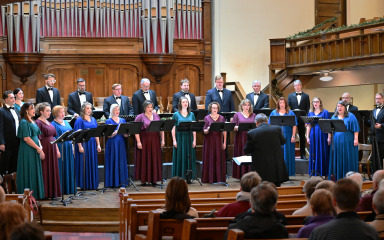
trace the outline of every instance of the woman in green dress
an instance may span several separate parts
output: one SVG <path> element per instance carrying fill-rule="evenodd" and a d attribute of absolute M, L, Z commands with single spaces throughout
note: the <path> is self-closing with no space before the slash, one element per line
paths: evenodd
<path fill-rule="evenodd" d="M 19 126 L 17 135 L 20 140 L 20 144 L 18 156 L 17 173 L 17 190 L 19 194 L 23 193 L 25 188 L 29 188 L 33 192 L 33 196 L 37 199 L 44 199 L 44 187 L 41 162 L 45 157 L 41 144 L 37 136 L 41 134 L 41 131 L 32 119 L 35 115 L 34 105 L 31 103 L 24 103 L 20 112 L 21 120 Z"/>
<path fill-rule="evenodd" d="M 176 122 L 172 130 L 173 147 L 173 158 L 172 177 L 177 176 L 181 177 L 185 179 L 186 178 L 185 174 L 187 170 L 192 170 L 195 175 L 196 173 L 196 155 L 195 151 L 196 141 L 196 132 L 192 132 L 192 137 L 189 131 L 183 132 L 177 131 L 176 129 L 180 122 L 188 122 L 195 121 L 195 115 L 191 112 L 188 99 L 185 97 L 180 97 L 178 107 L 178 112 L 174 113 L 173 118 Z M 190 175 L 188 181 L 193 177 Z"/>

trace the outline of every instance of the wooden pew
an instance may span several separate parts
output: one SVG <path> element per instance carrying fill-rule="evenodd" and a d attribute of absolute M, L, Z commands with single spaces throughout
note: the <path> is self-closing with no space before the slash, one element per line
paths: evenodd
<path fill-rule="evenodd" d="M 31 221 L 33 220 L 32 209 L 31 209 L 28 201 L 27 200 L 27 199 L 30 194 L 30 190 L 28 189 L 24 189 L 24 193 L 22 194 L 5 194 L 5 201 L 14 201 L 22 205 L 27 212 L 27 217 L 29 221 Z"/>
<path fill-rule="evenodd" d="M 242 230 L 236 229 L 230 229 L 228 233 L 228 235 L 227 240 L 253 240 L 251 239 L 245 239 L 244 236 L 244 232 Z M 283 240 L 306 240 L 309 238 L 287 238 L 285 239 L 280 239 Z M 268 239 L 271 240 L 273 239 Z"/>
<path fill-rule="evenodd" d="M 153 210 L 152 209 L 149 213 L 148 228 L 147 235 L 139 234 L 135 235 L 135 240 L 157 240 L 162 239 L 163 236 L 172 236 L 174 240 L 181 240 L 183 225 L 183 220 L 165 219 L 160 219 L 160 212 Z"/>
<path fill-rule="evenodd" d="M 286 215 L 287 223 L 287 225 L 299 225 L 304 224 L 304 219 L 309 216 L 303 215 Z M 367 216 L 371 214 L 371 211 L 360 211 L 362 212 L 357 212 L 357 213 L 362 220 L 364 221 Z"/>
<path fill-rule="evenodd" d="M 183 224 L 182 239 L 185 240 L 219 240 L 223 239 L 225 233 L 227 229 L 229 222 L 234 218 L 196 218 L 194 219 L 185 219 Z"/>

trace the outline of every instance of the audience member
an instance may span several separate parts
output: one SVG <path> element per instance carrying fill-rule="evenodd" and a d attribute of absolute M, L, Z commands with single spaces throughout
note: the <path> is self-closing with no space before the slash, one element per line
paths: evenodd
<path fill-rule="evenodd" d="M 374 228 L 361 220 L 358 214 L 354 211 L 359 202 L 360 196 L 360 190 L 357 184 L 353 180 L 346 178 L 337 181 L 334 187 L 333 198 L 333 203 L 337 214 L 336 218 L 320 226 L 313 230 L 309 238 L 310 240 L 325 239 L 360 239 L 358 240 L 367 239 L 379 239 L 379 235 Z"/>
<path fill-rule="evenodd" d="M 360 189 L 360 191 L 361 191 L 363 183 L 363 178 L 361 174 L 360 173 L 351 171 L 346 174 L 346 177 L 351 179 L 357 183 Z"/>
<path fill-rule="evenodd" d="M 384 170 L 378 170 L 374 173 L 372 181 L 372 189 L 368 190 L 361 198 L 359 203 L 356 209 L 356 211 L 372 211 L 372 201 L 373 197 L 378 189 L 380 181 L 384 179 Z"/>
<path fill-rule="evenodd" d="M 230 229 L 239 229 L 244 231 L 244 238 L 276 239 L 281 238 L 288 238 L 288 233 L 284 225 L 283 225 L 276 220 L 273 214 L 277 204 L 278 194 L 276 187 L 271 183 L 267 182 L 263 182 L 256 187 L 252 189 L 251 194 L 251 214 L 246 215 L 240 218 L 239 217 L 235 218 L 234 222 L 229 224 L 228 229 L 226 233 L 224 239 L 227 239 L 228 231 Z"/>
<path fill-rule="evenodd" d="M 34 222 L 25 222 L 15 227 L 11 234 L 10 239 L 11 240 L 45 240 L 44 230 L 42 228 L 38 223 Z"/>
<path fill-rule="evenodd" d="M 335 184 L 333 181 L 329 180 L 324 180 L 320 182 L 316 185 L 315 190 L 315 191 L 319 189 L 325 189 L 331 192 L 332 193 L 333 193 L 333 189 Z"/>
<path fill-rule="evenodd" d="M 184 179 L 176 176 L 171 179 L 168 184 L 166 188 L 165 195 L 165 206 L 161 209 L 156 210 L 162 212 L 159 218 L 166 219 L 186 219 L 191 218 L 198 217 L 197 210 L 191 207 L 191 203 L 188 191 L 188 187 Z"/>
<path fill-rule="evenodd" d="M 308 238 L 313 230 L 317 227 L 326 223 L 333 219 L 336 212 L 333 206 L 332 199 L 332 193 L 325 189 L 318 189 L 313 193 L 309 202 L 312 212 L 313 217 L 312 217 L 306 222 L 305 226 L 300 229 L 298 233 L 297 238 Z"/>
<path fill-rule="evenodd" d="M 0 186 L 0 203 L 5 201 L 5 192 L 2 186 Z"/>
<path fill-rule="evenodd" d="M 312 211 L 310 206 L 309 201 L 312 195 L 315 190 L 316 185 L 323 180 L 321 177 L 314 176 L 314 177 L 309 178 L 305 183 L 303 187 L 303 192 L 305 193 L 307 200 L 307 204 L 303 207 L 295 211 L 294 211 L 292 215 L 304 215 L 308 216 L 312 214 Z"/>
<path fill-rule="evenodd" d="M 248 211 L 250 208 L 250 193 L 253 188 L 259 185 L 262 179 L 261 178 L 257 172 L 248 172 L 241 177 L 240 184 L 240 191 L 236 196 L 236 202 L 234 203 L 227 204 L 227 205 L 220 209 L 216 215 L 218 217 L 235 217 L 239 214 Z"/>
<path fill-rule="evenodd" d="M 16 226 L 26 221 L 27 219 L 27 213 L 26 211 L 21 204 L 15 202 L 7 201 L 5 202 L 0 203 L 0 240 L 8 240 L 10 239 L 10 235 L 12 231 L 15 227 Z"/>
<path fill-rule="evenodd" d="M 379 235 L 381 239 L 384 238 L 384 191 L 383 189 L 379 189 L 375 194 L 373 198 L 373 203 L 372 205 L 374 210 L 376 214 L 376 219 L 369 224 L 374 227 L 379 234 Z"/>
<path fill-rule="evenodd" d="M 384 179 L 382 179 L 379 183 L 379 189 L 384 189 Z"/>

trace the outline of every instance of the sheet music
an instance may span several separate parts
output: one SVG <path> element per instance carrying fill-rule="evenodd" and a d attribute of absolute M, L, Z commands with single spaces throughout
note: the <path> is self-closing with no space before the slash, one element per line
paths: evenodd
<path fill-rule="evenodd" d="M 238 165 L 240 166 L 241 165 L 251 164 L 252 162 L 252 156 L 240 156 L 238 157 L 233 157 L 234 162 Z"/>

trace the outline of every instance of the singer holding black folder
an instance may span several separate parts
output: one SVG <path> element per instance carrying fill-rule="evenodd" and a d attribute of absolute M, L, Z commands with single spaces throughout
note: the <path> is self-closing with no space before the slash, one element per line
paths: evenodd
<path fill-rule="evenodd" d="M 161 181 L 162 174 L 161 173 L 162 168 L 161 153 L 161 149 L 164 145 L 164 132 L 148 132 L 147 130 L 151 122 L 161 120 L 158 114 L 153 113 L 154 107 L 154 103 L 150 100 L 145 100 L 143 103 L 143 107 L 144 113 L 139 114 L 134 121 L 139 122 L 143 122 L 140 134 L 135 134 L 136 144 L 135 172 L 135 179 L 140 180 L 142 185 L 146 185 L 148 182 L 154 186 L 156 182 Z"/>
<path fill-rule="evenodd" d="M 58 159 L 59 163 L 58 164 L 59 167 L 60 181 L 65 183 L 61 185 L 65 187 L 62 190 L 64 194 L 72 194 L 75 192 L 74 175 L 74 158 L 72 145 L 70 141 L 66 141 L 63 143 L 58 143 L 57 145 L 59 149 L 62 157 Z M 68 121 L 64 120 L 65 114 L 65 109 L 63 105 L 58 105 L 53 108 L 52 113 L 55 118 L 52 124 L 55 128 L 57 133 L 57 137 L 61 137 L 60 136 L 67 131 L 72 130 L 72 128 L 68 122 Z M 62 173 L 62 164 L 64 167 L 64 176 Z M 64 144 L 63 149 L 60 144 Z M 64 161 L 64 164 L 61 162 Z M 61 149 L 63 150 L 61 153 Z"/>
<path fill-rule="evenodd" d="M 293 126 L 283 126 L 281 127 L 283 131 L 283 135 L 286 140 L 286 142 L 284 145 L 284 158 L 288 172 L 289 177 L 290 176 L 294 176 L 295 174 L 295 143 L 296 139 L 295 139 L 297 127 L 297 119 L 294 113 L 289 108 L 286 98 L 282 97 L 280 97 L 277 104 L 276 109 L 271 112 L 270 116 L 295 116 L 295 121 L 296 125 L 292 127 Z"/>
<path fill-rule="evenodd" d="M 177 132 L 176 127 L 182 122 L 189 122 L 196 121 L 194 114 L 191 112 L 188 99 L 185 97 L 180 97 L 178 107 L 178 112 L 174 113 L 173 118 L 176 121 L 175 126 L 172 130 L 173 147 L 172 170 L 172 177 L 177 176 L 181 177 L 185 179 L 185 174 L 187 170 L 192 170 L 193 173 L 196 173 L 196 155 L 195 151 L 196 143 L 196 132 L 193 132 L 191 137 L 190 132 Z"/>
<path fill-rule="evenodd" d="M 93 137 L 87 142 L 83 143 L 79 143 L 75 145 L 75 165 L 77 186 L 81 188 L 88 189 L 97 189 L 99 184 L 98 173 L 98 161 L 97 152 L 101 152 L 100 142 L 98 137 Z M 74 130 L 96 128 L 97 124 L 96 120 L 92 116 L 92 104 L 88 102 L 84 102 L 81 108 L 80 117 L 77 118 L 75 123 Z M 85 175 L 85 185 L 84 182 L 84 173 Z M 84 160 L 85 162 L 85 171 L 84 168 Z"/>
<path fill-rule="evenodd" d="M 208 111 L 211 113 L 204 118 L 205 125 L 204 126 L 204 134 L 205 134 L 203 146 L 203 157 L 202 180 L 203 183 L 209 183 L 224 182 L 226 181 L 225 170 L 225 155 L 224 151 L 226 147 L 226 132 L 210 131 L 209 130 L 211 123 L 216 122 L 225 122 L 225 118 L 217 113 L 220 111 L 220 107 L 219 103 L 215 102 L 211 102 L 208 106 Z"/>
<path fill-rule="evenodd" d="M 111 104 L 109 119 L 106 120 L 105 124 L 109 124 L 116 125 L 116 129 L 111 136 L 108 136 L 105 149 L 105 187 L 119 187 L 121 183 L 125 182 L 126 179 L 128 179 L 128 170 L 126 152 L 126 148 L 124 139 L 123 135 L 117 133 L 118 126 L 123 123 L 126 123 L 125 119 L 119 118 L 120 110 L 120 105 L 116 104 Z"/>
<path fill-rule="evenodd" d="M 236 133 L 234 140 L 233 157 L 237 157 L 245 155 L 243 150 L 247 140 L 247 131 L 238 131 L 239 123 L 254 123 L 255 117 L 257 116 L 253 112 L 253 108 L 250 99 L 243 99 L 239 105 L 239 112 L 235 113 L 232 119 L 232 123 L 236 123 L 235 129 Z M 232 177 L 239 179 L 246 173 L 250 171 L 250 165 L 245 165 L 239 166 L 233 161 Z"/>
<path fill-rule="evenodd" d="M 343 120 L 345 125 L 347 129 L 347 132 L 335 132 L 333 137 L 334 145 L 334 150 L 331 154 L 330 160 L 329 175 L 336 174 L 336 180 L 343 178 L 347 172 L 352 171 L 358 172 L 358 134 L 360 130 L 359 124 L 354 114 L 346 110 L 347 105 L 348 104 L 342 101 L 338 101 L 336 111 L 331 119 L 339 119 Z"/>

